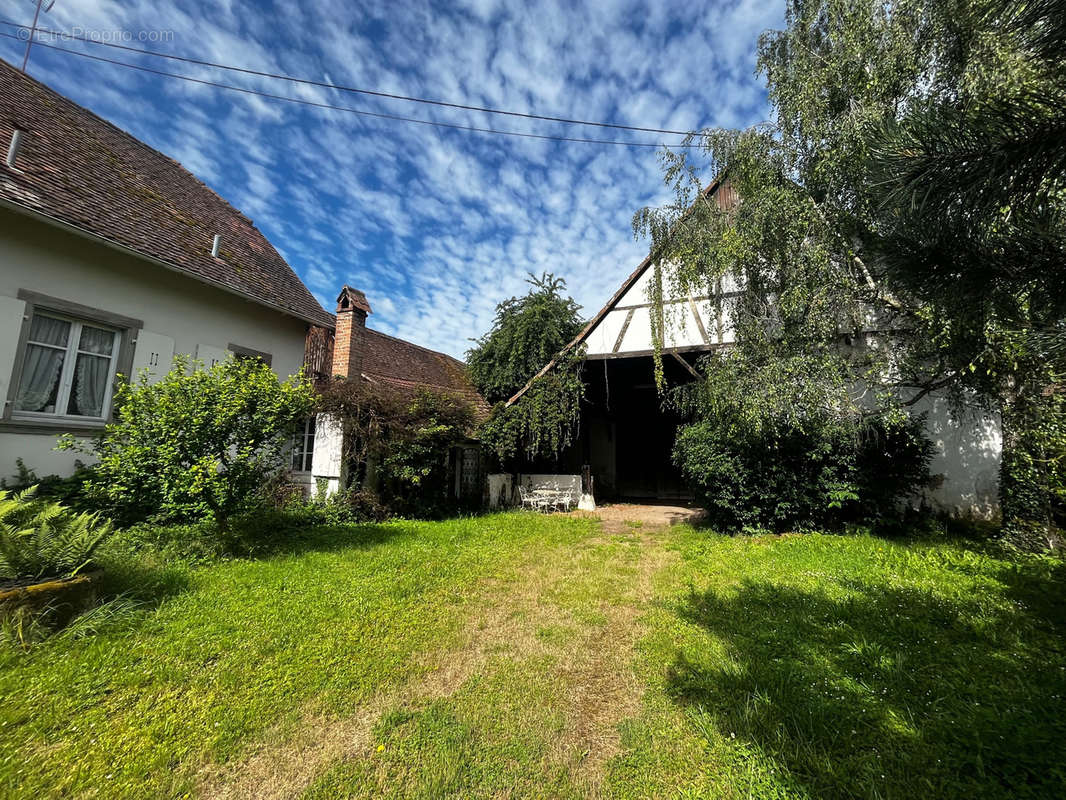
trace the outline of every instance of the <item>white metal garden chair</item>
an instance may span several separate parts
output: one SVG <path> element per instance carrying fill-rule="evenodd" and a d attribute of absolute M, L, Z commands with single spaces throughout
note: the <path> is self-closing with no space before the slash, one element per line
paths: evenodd
<path fill-rule="evenodd" d="M 519 493 L 520 501 L 522 508 L 528 508 L 531 510 L 537 510 L 535 505 L 536 499 L 531 490 L 526 488 L 525 486 L 519 485 L 518 489 Z"/>

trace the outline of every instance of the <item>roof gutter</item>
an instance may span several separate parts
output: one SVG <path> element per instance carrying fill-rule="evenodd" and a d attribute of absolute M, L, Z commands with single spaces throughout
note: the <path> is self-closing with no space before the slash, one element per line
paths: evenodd
<path fill-rule="evenodd" d="M 43 222 L 56 228 L 76 235 L 119 252 L 142 260 L 249 301 L 318 327 L 326 327 L 319 321 L 282 306 L 266 301 L 251 294 L 222 283 L 195 274 L 173 263 L 152 256 L 49 215 L 10 201 L 0 198 L 0 207 Z"/>

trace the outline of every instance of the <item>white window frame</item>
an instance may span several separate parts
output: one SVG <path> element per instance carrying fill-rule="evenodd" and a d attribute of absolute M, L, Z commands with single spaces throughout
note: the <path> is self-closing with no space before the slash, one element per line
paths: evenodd
<path fill-rule="evenodd" d="M 71 324 L 66 347 L 32 341 L 27 337 L 19 356 L 24 360 L 30 346 L 44 347 L 56 350 L 63 350 L 65 354 L 57 391 L 55 412 L 46 412 L 12 409 L 12 420 L 60 420 L 74 422 L 104 422 L 109 416 L 122 339 L 122 330 L 88 319 L 82 319 L 44 309 L 34 308 L 33 315 L 64 321 Z M 109 358 L 108 376 L 100 416 L 67 414 L 78 356 L 82 354 L 104 358 L 104 354 L 82 351 L 79 346 L 83 325 L 102 330 L 110 331 L 113 335 L 112 348 Z M 25 373 L 19 375 L 19 385 L 15 387 L 16 399 Z"/>
<path fill-rule="evenodd" d="M 290 458 L 290 471 L 295 474 L 309 474 L 312 469 L 314 445 L 317 432 L 317 424 L 314 430 L 309 431 L 310 425 L 315 425 L 316 421 L 314 417 L 310 417 L 305 420 L 301 429 L 296 432 L 293 438 L 293 456 L 298 441 L 301 445 L 300 455 L 301 465 L 304 469 L 296 469 L 292 467 L 293 458 Z M 307 446 L 309 440 L 311 444 L 310 450 Z"/>

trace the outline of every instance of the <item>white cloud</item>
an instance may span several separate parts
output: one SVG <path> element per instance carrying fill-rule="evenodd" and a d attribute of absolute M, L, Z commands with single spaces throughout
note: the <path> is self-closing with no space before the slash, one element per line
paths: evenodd
<path fill-rule="evenodd" d="M 34 51 L 30 72 L 178 160 L 255 220 L 329 310 L 342 282 L 365 289 L 375 312 L 370 324 L 379 329 L 459 356 L 489 326 L 497 301 L 524 292 L 527 272 L 552 271 L 564 278 L 587 315 L 594 314 L 646 253 L 646 244 L 633 240 L 629 219 L 640 205 L 665 200 L 655 150 L 559 143 L 436 129 L 293 105 L 158 77 L 41 50 Z M 45 23 L 94 30 L 173 30 L 173 41 L 149 47 L 272 72 L 290 72 L 330 83 L 574 118 L 609 119 L 643 126 L 687 129 L 699 125 L 746 125 L 767 117 L 761 87 L 753 74 L 755 38 L 764 27 L 780 24 L 783 3 L 753 1 L 695 4 L 629 0 L 535 0 L 522 4 L 469 0 L 447 15 L 437 6 L 369 0 L 358 11 L 340 0 L 309 0 L 265 10 L 247 0 L 162 5 L 146 0 L 60 0 Z M 85 47 L 88 52 L 268 92 L 378 112 L 494 128 L 566 136 L 654 141 L 653 135 L 459 111 L 146 59 L 134 54 Z M 18 43 L 1 40 L 0 55 L 10 61 L 22 60 Z"/>

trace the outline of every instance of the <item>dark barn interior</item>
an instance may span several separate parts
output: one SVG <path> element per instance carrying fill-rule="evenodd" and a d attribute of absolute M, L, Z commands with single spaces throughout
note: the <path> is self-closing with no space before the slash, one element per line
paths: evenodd
<path fill-rule="evenodd" d="M 592 476 L 596 500 L 686 500 L 692 498 L 670 456 L 680 417 L 671 411 L 663 408 L 662 398 L 656 389 L 653 357 L 646 355 L 630 357 L 592 358 L 585 361 L 586 403 L 582 416 L 580 437 L 569 459 L 577 468 L 588 464 Z M 668 385 L 674 386 L 694 380 L 693 376 L 678 359 L 686 356 L 664 354 L 663 366 Z M 696 354 L 691 353 L 685 363 L 694 363 Z"/>

